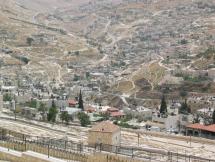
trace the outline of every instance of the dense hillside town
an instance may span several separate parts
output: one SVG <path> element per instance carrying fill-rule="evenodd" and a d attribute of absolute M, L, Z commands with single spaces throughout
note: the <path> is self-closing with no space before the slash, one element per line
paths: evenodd
<path fill-rule="evenodd" d="M 215 34 L 215 0 L 85 0 L 0 0 L 0 142 L 0 153 L 6 148 L 21 152 L 25 152 L 27 156 L 42 156 L 46 155 L 63 160 L 86 161 L 102 161 L 103 156 L 111 162 L 119 161 L 126 162 L 125 160 L 131 159 L 135 162 L 144 161 L 193 161 L 213 161 L 215 157 Z M 91 159 L 92 152 L 99 153 L 98 160 Z M 64 151 L 65 155 L 59 154 L 59 150 Z M 45 154 L 42 149 L 48 149 Z M 109 158 L 115 153 L 116 157 Z"/>

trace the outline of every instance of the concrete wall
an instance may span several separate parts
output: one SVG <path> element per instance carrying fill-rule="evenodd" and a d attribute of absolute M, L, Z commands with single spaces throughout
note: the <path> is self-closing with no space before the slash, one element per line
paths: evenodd
<path fill-rule="evenodd" d="M 7 151 L 9 150 L 8 149 L 3 147 L 0 147 L 0 159 L 3 160 L 13 162 L 66 162 L 66 160 L 63 160 L 57 158 L 49 157 L 48 159 L 47 155 L 30 151 L 24 152 L 20 152 L 12 150 Z M 117 155 L 100 153 L 96 153 L 88 155 L 81 154 L 75 153 L 70 153 L 70 158 L 72 160 L 67 160 L 72 162 L 73 160 L 77 162 L 120 162 L 143 162 L 143 160 L 138 160 L 134 158 L 130 157 L 121 156 Z M 62 152 L 58 152 L 57 154 L 62 155 Z"/>
<path fill-rule="evenodd" d="M 114 145 L 119 146 L 121 141 L 121 134 L 119 130 L 118 132 L 114 133 L 112 137 L 112 145 Z"/>
<path fill-rule="evenodd" d="M 165 129 L 168 130 L 174 130 L 172 129 L 177 130 L 178 130 L 179 117 L 177 116 L 168 116 L 166 120 L 165 121 Z"/>
<path fill-rule="evenodd" d="M 114 132 L 114 133 L 98 132 L 89 131 L 88 142 L 91 145 L 95 145 L 97 143 L 101 143 L 111 145 L 119 145 L 120 141 L 120 131 Z"/>
<path fill-rule="evenodd" d="M 161 123 L 165 123 L 166 119 L 167 118 L 156 117 L 158 116 L 152 116 L 152 121 L 155 122 Z"/>
<path fill-rule="evenodd" d="M 111 146 L 112 142 L 112 133 L 99 132 L 95 132 L 91 131 L 89 133 L 88 139 L 88 143 L 91 145 L 95 145 L 97 143 L 110 144 Z"/>
<path fill-rule="evenodd" d="M 31 97 L 31 95 L 29 94 L 24 95 L 20 96 L 22 95 L 18 96 L 16 96 L 16 101 L 19 103 L 24 103 L 30 101 Z"/>
<path fill-rule="evenodd" d="M 208 72 L 208 76 L 212 79 L 215 80 L 215 68 L 212 68 L 214 69 L 210 69 Z"/>
<path fill-rule="evenodd" d="M 142 160 L 138 160 L 134 158 L 130 157 L 126 157 L 115 155 L 111 155 L 99 153 L 96 153 L 96 154 L 92 156 L 92 155 L 89 156 L 87 161 L 85 162 L 145 162 L 145 159 L 144 161 Z"/>
<path fill-rule="evenodd" d="M 16 151 L 12 150 L 8 150 L 7 148 L 0 147 L 0 159 L 3 160 L 9 161 L 12 162 L 66 162 L 66 161 L 51 157 L 49 158 L 48 159 L 47 155 L 45 155 L 30 151 L 24 152 L 23 153 L 21 152 Z"/>

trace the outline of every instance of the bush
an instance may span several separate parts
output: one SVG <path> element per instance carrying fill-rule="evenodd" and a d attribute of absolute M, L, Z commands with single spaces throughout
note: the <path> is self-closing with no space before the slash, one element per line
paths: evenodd
<path fill-rule="evenodd" d="M 203 52 L 200 53 L 196 56 L 199 58 L 203 56 L 203 57 L 208 59 L 212 57 L 213 56 L 215 56 L 215 48 L 213 47 L 209 47 L 208 49 Z"/>
<path fill-rule="evenodd" d="M 27 102 L 26 101 L 25 106 L 33 108 L 37 108 L 37 100 L 33 100 L 35 99 L 31 100 L 30 102 Z"/>
<path fill-rule="evenodd" d="M 184 75 L 186 76 L 183 76 L 183 78 L 185 81 L 198 82 L 207 81 L 210 79 L 206 76 L 201 76 L 193 77 L 188 75 Z"/>
<path fill-rule="evenodd" d="M 70 117 L 67 111 L 65 111 L 61 113 L 60 117 L 63 123 L 65 120 L 65 122 L 68 126 L 70 118 Z"/>
<path fill-rule="evenodd" d="M 86 126 L 91 124 L 90 120 L 88 115 L 83 112 L 81 112 L 78 114 L 78 118 L 80 122 L 82 127 L 86 127 Z"/>
<path fill-rule="evenodd" d="M 26 57 L 22 56 L 16 56 L 15 58 L 21 61 L 26 64 L 28 64 L 30 60 Z"/>
<path fill-rule="evenodd" d="M 188 43 L 188 41 L 184 39 L 183 39 L 179 42 L 183 45 Z"/>
<path fill-rule="evenodd" d="M 52 105 L 50 109 L 49 110 L 47 117 L 47 120 L 51 122 L 55 122 L 56 121 L 56 117 L 58 112 L 57 108 L 54 102 L 55 101 L 52 101 Z"/>
<path fill-rule="evenodd" d="M 4 94 L 3 97 L 3 101 L 12 101 L 12 96 L 9 94 Z"/>

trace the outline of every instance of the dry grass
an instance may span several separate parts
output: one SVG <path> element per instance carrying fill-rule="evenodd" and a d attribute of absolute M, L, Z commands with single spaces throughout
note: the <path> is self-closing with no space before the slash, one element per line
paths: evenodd
<path fill-rule="evenodd" d="M 133 89 L 133 85 L 131 81 L 121 81 L 123 82 L 119 82 L 117 89 L 119 91 L 123 93 L 129 92 L 129 91 Z"/>
<path fill-rule="evenodd" d="M 192 65 L 198 69 L 202 70 L 207 69 L 209 65 L 214 64 L 214 59 L 213 58 L 209 59 L 201 58 L 197 60 L 192 64 Z"/>
<path fill-rule="evenodd" d="M 138 71 L 133 75 L 132 80 L 135 81 L 145 78 L 150 83 L 154 86 L 158 84 L 163 78 L 165 75 L 165 68 L 161 67 L 158 63 L 159 62 L 155 62 L 148 65 L 145 65 Z"/>

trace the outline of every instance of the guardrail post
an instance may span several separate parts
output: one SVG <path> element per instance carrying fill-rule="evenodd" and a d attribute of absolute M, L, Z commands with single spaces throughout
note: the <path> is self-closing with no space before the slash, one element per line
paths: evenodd
<path fill-rule="evenodd" d="M 100 143 L 100 153 L 102 150 L 102 143 Z"/>
<path fill-rule="evenodd" d="M 25 139 L 25 151 L 27 151 L 27 145 L 26 136 Z"/>
<path fill-rule="evenodd" d="M 132 147 L 132 158 L 134 158 L 134 149 Z"/>
<path fill-rule="evenodd" d="M 50 145 L 48 143 L 48 159 L 50 155 Z"/>
<path fill-rule="evenodd" d="M 115 148 L 116 150 L 115 151 L 116 155 L 118 152 L 117 148 L 118 149 L 117 145 Z"/>
<path fill-rule="evenodd" d="M 1 129 L 1 139 L 3 142 L 3 129 Z"/>
<path fill-rule="evenodd" d="M 151 157 L 152 159 L 151 151 L 150 153 L 150 162 L 151 162 Z"/>
<path fill-rule="evenodd" d="M 23 141 L 25 141 L 25 135 L 23 133 Z"/>
<path fill-rule="evenodd" d="M 84 144 L 80 143 L 80 154 L 82 151 L 83 145 Z"/>
<path fill-rule="evenodd" d="M 65 141 L 65 151 L 67 148 L 67 141 Z"/>

